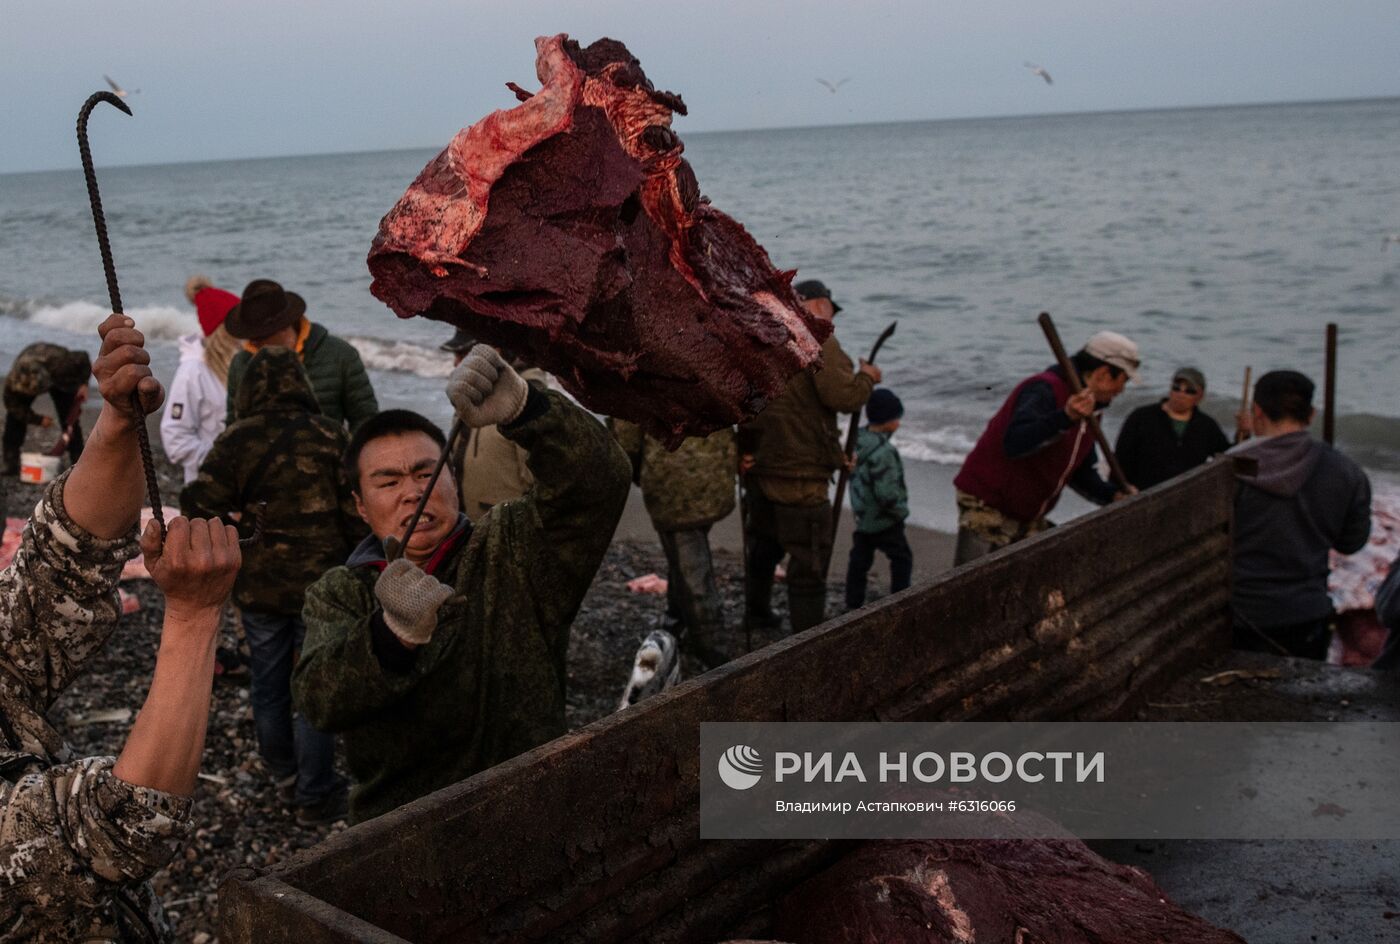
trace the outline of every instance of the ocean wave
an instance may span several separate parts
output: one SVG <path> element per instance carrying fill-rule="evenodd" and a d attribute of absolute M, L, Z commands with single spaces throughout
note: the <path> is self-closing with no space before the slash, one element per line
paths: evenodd
<path fill-rule="evenodd" d="M 346 339 L 357 349 L 367 369 L 412 374 L 423 378 L 436 379 L 449 377 L 453 368 L 452 356 L 437 349 L 404 341 L 392 341 L 360 336 L 351 336 Z"/>
<path fill-rule="evenodd" d="M 960 465 L 976 443 L 976 434 L 964 428 L 952 427 L 923 430 L 902 426 L 893 439 L 905 459 L 944 465 Z"/>
<path fill-rule="evenodd" d="M 0 314 L 25 320 L 37 325 L 60 330 L 77 335 L 94 335 L 99 324 L 111 314 L 109 307 L 85 301 L 75 301 L 53 305 L 34 302 L 10 302 L 0 306 Z M 135 321 L 138 327 L 149 339 L 172 341 L 199 330 L 197 319 L 193 311 L 157 305 L 128 308 L 125 313 Z"/>

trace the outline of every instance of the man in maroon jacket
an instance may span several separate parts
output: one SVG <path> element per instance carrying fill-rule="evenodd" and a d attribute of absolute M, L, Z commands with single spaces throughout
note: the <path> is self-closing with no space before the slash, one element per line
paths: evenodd
<path fill-rule="evenodd" d="M 1137 374 L 1140 362 L 1136 343 L 1119 334 L 1107 331 L 1096 333 L 1071 360 L 1084 388 L 1073 396 L 1062 368 L 1053 366 L 1020 382 L 987 426 L 954 481 L 959 509 L 959 526 L 955 564 L 961 564 L 1048 528 L 1047 517 L 1067 484 L 1093 503 L 1105 504 L 1121 496 L 1115 487 L 1102 479 L 1097 470 L 1094 438 L 1086 420 L 1096 411 L 1105 408 Z"/>

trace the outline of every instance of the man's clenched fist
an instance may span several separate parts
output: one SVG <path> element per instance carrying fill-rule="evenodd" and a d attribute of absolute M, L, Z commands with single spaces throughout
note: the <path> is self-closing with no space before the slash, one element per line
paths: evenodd
<path fill-rule="evenodd" d="M 241 565 L 241 553 L 236 529 L 215 519 L 190 519 L 180 516 L 169 521 L 165 541 L 162 545 L 158 524 L 152 519 L 141 536 L 140 545 L 146 566 L 156 584 L 165 594 L 167 616 L 191 619 L 205 611 L 219 612 L 230 593 Z M 212 625 L 217 629 L 217 620 Z"/>
<path fill-rule="evenodd" d="M 504 360 L 496 350 L 486 344 L 476 344 L 453 372 L 448 382 L 447 393 L 458 417 L 470 428 L 507 424 L 519 416 L 525 405 L 528 394 L 528 384 Z"/>
<path fill-rule="evenodd" d="M 132 392 L 139 392 L 142 411 L 147 415 L 159 409 L 164 399 L 164 390 L 149 368 L 150 357 L 144 348 L 144 335 L 134 327 L 134 321 L 125 315 L 112 314 L 98 328 L 102 343 L 98 358 L 93 365 L 93 373 L 107 409 L 131 425 L 144 420 L 135 416 L 131 400 Z"/>

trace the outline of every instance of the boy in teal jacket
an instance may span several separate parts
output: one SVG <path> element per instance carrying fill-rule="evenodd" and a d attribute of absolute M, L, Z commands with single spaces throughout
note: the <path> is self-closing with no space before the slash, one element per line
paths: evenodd
<path fill-rule="evenodd" d="M 847 610 L 859 608 L 865 603 L 866 580 L 877 550 L 883 552 L 890 562 L 892 594 L 910 586 L 912 571 L 912 554 L 904 530 L 904 521 L 908 516 L 908 498 L 901 457 L 889 439 L 899 427 L 903 411 L 902 403 L 889 389 L 880 388 L 873 391 L 866 405 L 867 425 L 858 432 L 856 464 L 850 487 L 851 500 L 856 520 L 846 579 L 845 597 Z"/>

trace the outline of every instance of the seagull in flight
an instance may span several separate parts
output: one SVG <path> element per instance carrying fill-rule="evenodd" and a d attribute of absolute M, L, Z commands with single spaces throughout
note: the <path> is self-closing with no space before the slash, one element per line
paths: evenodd
<path fill-rule="evenodd" d="M 1400 233 L 1392 233 L 1383 237 L 1383 248 L 1387 251 L 1389 251 L 1391 244 L 1400 244 Z"/>
<path fill-rule="evenodd" d="M 834 83 L 822 78 L 817 78 L 816 81 L 828 89 L 834 95 L 841 86 L 850 81 L 850 77 L 846 77 Z"/>
<path fill-rule="evenodd" d="M 120 98 L 125 99 L 134 94 L 139 94 L 140 89 L 128 91 L 123 88 L 110 77 L 104 74 L 103 77 L 114 93 Z"/>
<path fill-rule="evenodd" d="M 1023 63 L 1027 69 L 1044 80 L 1047 85 L 1053 85 L 1053 80 L 1048 71 L 1041 67 L 1030 62 Z"/>

